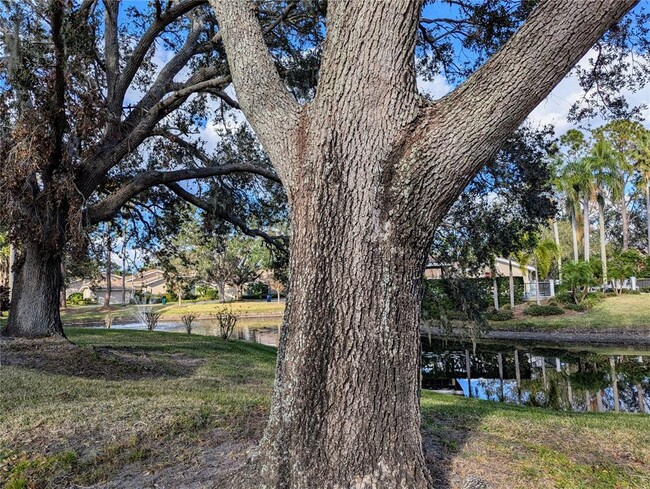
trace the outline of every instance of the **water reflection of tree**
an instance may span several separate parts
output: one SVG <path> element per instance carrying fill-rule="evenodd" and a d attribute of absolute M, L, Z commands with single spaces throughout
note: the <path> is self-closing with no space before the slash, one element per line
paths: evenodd
<path fill-rule="evenodd" d="M 519 351 L 520 376 L 515 373 L 515 351 L 513 347 L 496 344 L 486 345 L 480 344 L 476 354 L 470 354 L 471 395 L 481 392 L 490 400 L 511 402 L 562 410 L 614 410 L 618 405 L 622 411 L 637 412 L 641 409 L 650 412 L 650 376 L 647 358 L 645 364 L 642 357 L 621 355 L 606 356 L 584 351 L 571 351 L 554 348 L 534 348 L 529 352 Z M 426 344 L 423 358 L 424 376 L 442 383 L 445 379 L 466 378 L 466 347 L 461 344 Z M 519 386 L 512 378 L 521 378 Z"/>

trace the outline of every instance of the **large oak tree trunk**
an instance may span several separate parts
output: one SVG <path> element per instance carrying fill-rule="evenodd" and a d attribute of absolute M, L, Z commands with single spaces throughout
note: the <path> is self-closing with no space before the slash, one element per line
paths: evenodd
<path fill-rule="evenodd" d="M 4 334 L 11 336 L 29 337 L 64 336 L 59 307 L 60 292 L 62 284 L 61 265 L 61 255 L 43 244 L 29 242 L 23 245 L 16 266 L 9 321 Z"/>
<path fill-rule="evenodd" d="M 217 15 L 238 101 L 284 183 L 291 209 L 291 244 L 289 296 L 279 343 L 276 382 L 269 423 L 258 453 L 263 475 L 252 485 L 271 488 L 432 488 L 421 448 L 419 404 L 419 311 L 425 258 L 434 230 L 469 180 L 610 25 L 635 3 L 631 0 L 548 0 L 542 3 L 507 45 L 451 94 L 432 104 L 417 95 L 414 58 L 422 1 L 411 0 L 327 2 L 327 32 L 316 95 L 311 103 L 300 107 L 281 81 L 259 26 L 255 4 L 247 0 L 209 0 Z"/>
<path fill-rule="evenodd" d="M 334 188 L 311 195 L 303 205 L 293 207 L 292 226 L 290 297 L 281 334 L 275 394 L 269 424 L 260 450 L 265 479 L 271 487 L 322 487 L 325 479 L 328 487 L 429 487 L 431 482 L 421 451 L 419 400 L 419 316 L 422 278 L 428 240 L 413 229 L 400 229 L 377 207 L 379 187 L 370 186 L 351 195 L 342 190 L 349 185 L 345 181 Z M 317 201 L 326 205 L 319 208 L 309 204 Z"/>

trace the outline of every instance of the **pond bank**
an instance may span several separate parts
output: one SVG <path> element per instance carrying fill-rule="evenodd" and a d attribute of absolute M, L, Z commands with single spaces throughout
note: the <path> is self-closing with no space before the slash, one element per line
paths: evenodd
<path fill-rule="evenodd" d="M 561 331 L 528 331 L 499 329 L 490 331 L 481 336 L 481 341 L 514 341 L 531 344 L 540 345 L 546 344 L 551 345 L 572 345 L 626 347 L 650 347 L 650 332 L 644 329 L 619 331 L 613 330 L 588 331 L 590 330 L 569 332 Z M 423 335 L 430 335 L 435 338 L 442 339 L 456 339 L 468 336 L 462 328 L 457 328 L 451 333 L 446 333 L 438 326 L 422 326 L 421 331 Z"/>

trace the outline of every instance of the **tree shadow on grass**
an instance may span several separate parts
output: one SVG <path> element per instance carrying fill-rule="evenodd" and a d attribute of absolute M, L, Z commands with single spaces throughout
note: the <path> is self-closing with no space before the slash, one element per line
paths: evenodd
<path fill-rule="evenodd" d="M 2 351 L 2 366 L 10 366 L 36 370 L 59 375 L 65 375 L 83 378 L 120 381 L 121 380 L 139 380 L 164 377 L 190 377 L 204 360 L 193 358 L 184 358 L 174 355 L 147 353 L 133 349 L 112 348 L 89 346 L 79 346 L 64 339 L 48 339 L 30 340 L 11 338 L 4 338 L 0 347 Z"/>
<path fill-rule="evenodd" d="M 484 402 L 481 409 L 472 409 L 471 405 L 457 404 L 454 396 L 449 396 L 449 401 L 444 400 L 439 396 L 434 400 L 424 395 L 422 407 L 422 424 L 423 452 L 436 489 L 466 488 L 475 488 L 492 487 L 483 477 L 484 473 L 459 473 L 453 463 L 454 457 L 461 453 L 475 436 L 480 436 L 478 429 L 482 419 L 487 412 L 500 409 L 501 405 L 497 404 L 485 406 Z"/>

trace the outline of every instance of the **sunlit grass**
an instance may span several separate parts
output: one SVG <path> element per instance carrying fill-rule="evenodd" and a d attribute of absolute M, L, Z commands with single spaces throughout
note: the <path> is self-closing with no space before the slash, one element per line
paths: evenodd
<path fill-rule="evenodd" d="M 208 302 L 184 302 L 180 307 L 177 303 L 164 305 L 158 304 L 148 306 L 162 314 L 161 320 L 170 319 L 177 319 L 186 314 L 193 314 L 200 318 L 209 318 L 213 314 L 224 307 L 230 309 L 236 314 L 244 318 L 248 316 L 274 316 L 279 317 L 283 315 L 285 303 L 258 301 L 240 301 L 223 304 L 217 301 Z M 65 324 L 71 324 L 94 323 L 101 324 L 107 312 L 102 310 L 99 306 L 71 306 L 61 311 L 62 319 Z M 136 306 L 132 305 L 124 307 L 115 304 L 110 312 L 116 320 L 135 320 Z"/>
<path fill-rule="evenodd" d="M 210 337 L 157 332 L 66 328 L 67 336 L 81 348 L 62 346 L 47 358 L 44 348 L 10 341 L 3 344 L 3 358 L 12 353 L 21 359 L 38 359 L 30 364 L 0 367 L 0 466 L 0 484 L 12 480 L 16 487 L 68 487 L 72 485 L 103 484 L 115 478 L 125 466 L 136 464 L 138 474 L 167 469 L 173 472 L 192 466 L 201 454 L 230 439 L 248 449 L 261 435 L 272 392 L 276 349 L 255 344 Z M 466 475 L 479 475 L 495 487 L 594 488 L 646 488 L 650 475 L 650 416 L 601 413 L 569 413 L 527 408 L 424 392 L 422 400 L 422 423 L 426 446 L 444 459 L 443 470 L 462 480 Z"/>
<path fill-rule="evenodd" d="M 514 329 L 528 330 L 532 329 L 574 331 L 600 331 L 609 329 L 614 330 L 645 331 L 650 335 L 650 294 L 626 294 L 616 297 L 608 297 L 586 312 L 558 316 L 518 319 L 491 323 L 495 329 Z"/>

